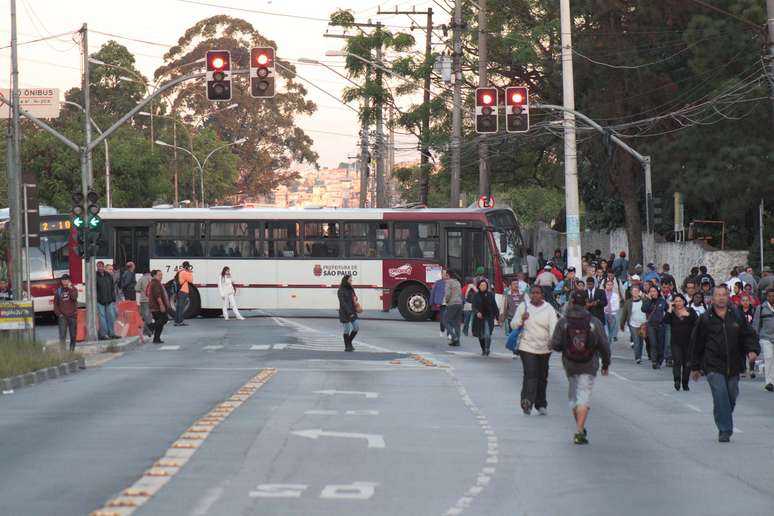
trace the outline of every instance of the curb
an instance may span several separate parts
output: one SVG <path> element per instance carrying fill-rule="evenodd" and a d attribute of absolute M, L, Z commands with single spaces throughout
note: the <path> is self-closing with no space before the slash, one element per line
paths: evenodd
<path fill-rule="evenodd" d="M 10 393 L 18 389 L 32 385 L 41 383 L 47 380 L 78 373 L 81 370 L 86 368 L 85 363 L 85 359 L 81 359 L 62 363 L 58 366 L 42 369 L 32 372 L 7 378 L 0 379 L 0 389 L 4 393 L 10 391 Z"/>
<path fill-rule="evenodd" d="M 86 341 L 77 343 L 75 351 L 87 355 L 102 353 L 108 352 L 108 348 L 112 348 L 117 352 L 123 352 L 135 349 L 142 345 L 139 336 L 133 336 L 116 340 L 104 341 Z M 43 345 L 47 348 L 56 348 L 60 345 L 58 340 L 49 340 Z"/>

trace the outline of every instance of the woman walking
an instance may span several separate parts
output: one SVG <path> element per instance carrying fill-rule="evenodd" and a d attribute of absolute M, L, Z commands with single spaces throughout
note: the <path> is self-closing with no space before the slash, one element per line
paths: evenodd
<path fill-rule="evenodd" d="M 704 295 L 700 292 L 696 292 L 693 297 L 689 306 L 694 311 L 696 312 L 697 316 L 701 316 L 706 310 L 706 306 L 704 302 Z"/>
<path fill-rule="evenodd" d="M 664 317 L 667 308 L 667 304 L 665 300 L 661 295 L 657 287 L 651 286 L 648 291 L 648 295 L 643 302 L 642 311 L 647 315 L 648 337 L 648 341 L 650 348 L 650 356 L 653 369 L 659 369 L 664 359 L 665 343 L 665 332 Z"/>
<path fill-rule="evenodd" d="M 530 292 L 530 300 L 519 305 L 511 323 L 513 328 L 523 327 L 519 338 L 519 353 L 523 366 L 523 379 L 521 395 L 521 407 L 525 415 L 530 415 L 533 407 L 537 409 L 540 415 L 547 415 L 547 396 L 546 391 L 551 351 L 550 344 L 551 338 L 558 321 L 557 315 L 553 306 L 545 301 L 542 289 L 538 286 L 533 286 Z"/>
<path fill-rule="evenodd" d="M 756 306 L 751 296 L 743 291 L 740 297 L 740 302 L 738 307 L 741 314 L 745 319 L 748 325 L 752 327 Z M 747 377 L 748 361 L 746 355 L 741 356 L 740 375 L 743 379 Z"/>
<path fill-rule="evenodd" d="M 450 346 L 460 346 L 460 328 L 462 321 L 463 303 L 462 290 L 458 275 L 454 272 L 449 272 L 448 277 L 445 281 L 444 302 L 446 306 L 446 321 L 445 325 L 449 343 Z"/>
<path fill-rule="evenodd" d="M 472 304 L 472 310 L 474 314 L 472 332 L 479 340 L 482 352 L 482 356 L 489 356 L 491 345 L 491 337 L 495 326 L 495 322 L 499 317 L 499 310 L 494 295 L 489 289 L 489 284 L 487 279 L 480 279 L 477 285 L 477 291 Z"/>
<path fill-rule="evenodd" d="M 679 391 L 681 386 L 684 391 L 689 391 L 690 368 L 689 364 L 690 338 L 698 316 L 687 304 L 684 296 L 678 293 L 674 295 L 674 299 L 669 306 L 664 319 L 665 323 L 671 326 L 671 339 L 673 376 L 675 390 Z"/>
<path fill-rule="evenodd" d="M 605 316 L 605 325 L 609 342 L 612 347 L 612 342 L 617 342 L 618 328 L 617 319 L 621 301 L 619 294 L 615 288 L 615 280 L 607 279 L 605 283 L 605 293 L 607 300 L 604 310 Z"/>
<path fill-rule="evenodd" d="M 359 330 L 358 313 L 362 311 L 358 302 L 352 283 L 352 276 L 348 274 L 343 276 L 338 290 L 339 310 L 339 319 L 343 326 L 343 337 L 345 345 L 345 352 L 352 352 L 355 350 L 352 343 Z"/>
<path fill-rule="evenodd" d="M 228 313 L 229 305 L 238 320 L 244 320 L 244 318 L 239 311 L 235 300 L 236 288 L 233 283 L 229 266 L 222 269 L 222 270 L 218 285 L 219 293 L 223 301 L 222 310 L 223 316 L 225 320 L 229 320 Z"/>
<path fill-rule="evenodd" d="M 644 339 L 647 332 L 647 319 L 646 315 L 642 309 L 643 302 L 642 295 L 640 288 L 636 285 L 631 287 L 631 298 L 627 300 L 620 312 L 620 330 L 628 327 L 633 344 L 635 364 L 641 364 Z"/>

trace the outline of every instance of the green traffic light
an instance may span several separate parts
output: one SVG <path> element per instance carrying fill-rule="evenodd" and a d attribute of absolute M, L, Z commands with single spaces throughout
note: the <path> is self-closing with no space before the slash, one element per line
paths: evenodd
<path fill-rule="evenodd" d="M 99 217 L 93 216 L 89 219 L 89 224 L 91 228 L 97 228 L 101 224 L 101 220 Z"/>
<path fill-rule="evenodd" d="M 85 223 L 84 219 L 81 217 L 75 217 L 72 221 L 73 226 L 77 229 L 79 229 L 83 227 Z"/>

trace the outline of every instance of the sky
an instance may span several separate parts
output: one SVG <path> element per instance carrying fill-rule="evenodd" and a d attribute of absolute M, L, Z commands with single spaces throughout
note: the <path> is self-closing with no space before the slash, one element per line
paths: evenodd
<path fill-rule="evenodd" d="M 353 9 L 358 21 L 378 19 L 388 25 L 410 27 L 411 19 L 401 15 L 376 15 L 379 4 L 376 0 L 216 0 L 201 0 L 203 5 L 174 0 L 17 0 L 17 29 L 20 42 L 77 31 L 83 23 L 88 23 L 90 53 L 97 52 L 102 44 L 113 38 L 135 54 L 138 69 L 147 77 L 152 77 L 154 70 L 163 63 L 162 56 L 188 28 L 200 20 L 215 15 L 224 14 L 245 19 L 267 37 L 276 41 L 279 55 L 286 59 L 308 58 L 321 61 L 343 72 L 343 57 L 325 57 L 326 50 L 339 50 L 344 40 L 324 37 L 326 30 L 333 34 L 341 33 L 340 28 L 328 27 L 326 20 L 338 8 Z M 310 117 L 298 118 L 298 124 L 314 141 L 314 150 L 320 155 L 319 164 L 324 167 L 333 167 L 357 154 L 358 123 L 356 113 L 337 101 L 348 82 L 322 66 L 296 62 L 297 73 L 332 94 L 334 99 L 305 82 L 310 99 L 318 105 L 318 111 Z M 61 97 L 66 90 L 79 84 L 80 74 L 78 47 L 69 34 L 56 39 L 19 46 L 20 87 L 59 88 Z M 446 23 L 448 16 L 436 2 L 419 0 L 412 2 L 394 0 L 380 5 L 382 10 L 409 9 L 415 6 L 419 11 L 432 6 L 438 15 L 436 23 Z M 415 137 L 396 135 L 396 162 L 418 159 Z M 10 0 L 1 0 L 0 8 L 0 48 L 10 44 Z M 8 88 L 10 84 L 10 48 L 2 48 L 0 52 L 0 87 Z M 281 16 L 242 11 L 237 9 L 248 9 L 287 15 Z M 421 30 L 415 30 L 414 35 L 420 42 L 425 36 Z M 98 32 L 122 37 L 113 37 Z"/>

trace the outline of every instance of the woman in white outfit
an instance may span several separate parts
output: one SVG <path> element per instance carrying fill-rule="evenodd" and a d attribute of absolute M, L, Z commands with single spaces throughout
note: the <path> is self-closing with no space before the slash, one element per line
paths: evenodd
<path fill-rule="evenodd" d="M 228 309 L 230 304 L 236 318 L 240 320 L 244 320 L 244 318 L 239 311 L 235 299 L 236 289 L 233 283 L 229 267 L 224 267 L 222 270 L 218 286 L 220 295 L 223 300 L 223 306 L 222 308 L 224 320 L 228 320 Z"/>

